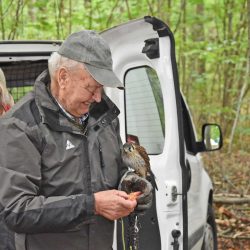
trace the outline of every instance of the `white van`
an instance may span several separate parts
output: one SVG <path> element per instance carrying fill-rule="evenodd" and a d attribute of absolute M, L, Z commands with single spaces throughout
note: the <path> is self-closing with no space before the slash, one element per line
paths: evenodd
<path fill-rule="evenodd" d="M 200 152 L 218 150 L 222 145 L 222 139 L 220 127 L 215 124 L 205 124 L 202 128 L 202 141 L 197 141 L 194 127 L 187 104 L 180 90 L 176 63 L 174 37 L 169 27 L 160 20 L 154 17 L 147 16 L 141 19 L 128 22 L 100 33 L 109 43 L 113 55 L 114 67 L 115 72 L 125 86 L 125 90 L 113 89 L 109 88 L 105 90 L 108 96 L 114 101 L 121 111 L 120 117 L 121 135 L 123 142 L 128 141 L 136 142 L 145 147 L 150 157 L 151 168 L 155 175 L 158 188 L 155 192 L 154 202 L 152 207 L 143 217 L 139 217 L 139 250 L 217 249 L 216 228 L 212 206 L 213 194 L 212 183 L 201 162 Z M 0 43 L 0 65 L 6 76 L 7 84 L 15 99 L 19 99 L 22 95 L 31 90 L 35 79 L 47 66 L 47 60 L 52 51 L 56 51 L 60 45 L 61 41 L 6 41 Z M 123 241 L 126 231 L 119 220 L 116 224 L 113 248 L 119 250 L 124 250 Z"/>

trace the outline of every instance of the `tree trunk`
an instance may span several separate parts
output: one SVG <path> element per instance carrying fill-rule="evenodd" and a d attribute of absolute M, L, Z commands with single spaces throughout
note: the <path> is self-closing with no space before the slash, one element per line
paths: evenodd
<path fill-rule="evenodd" d="M 115 9 L 118 7 L 119 1 L 120 0 L 117 0 L 115 3 L 115 4 L 111 10 L 111 11 L 106 23 L 106 28 L 108 28 L 109 27 L 112 20 Z"/>
<path fill-rule="evenodd" d="M 196 23 L 193 27 L 193 33 L 192 31 L 193 41 L 199 46 L 198 48 L 201 52 L 202 54 L 205 49 L 204 43 L 205 39 L 205 35 L 204 24 L 202 20 L 202 19 L 204 15 L 204 1 L 202 1 L 196 5 L 196 16 L 199 18 Z M 194 64 L 197 75 L 201 80 L 198 84 L 202 84 L 201 95 L 199 99 L 200 99 L 200 105 L 203 106 L 207 104 L 208 103 L 207 101 L 209 94 L 207 90 L 207 84 L 205 76 L 205 66 L 206 66 L 204 57 L 202 55 L 200 58 L 196 56 L 190 63 L 191 64 L 195 63 Z M 199 117 L 198 122 L 199 120 L 199 124 L 201 124 L 205 123 L 208 118 L 206 114 L 205 116 L 202 111 Z"/>
<path fill-rule="evenodd" d="M 33 24 L 34 23 L 36 22 L 36 15 L 34 6 L 35 2 L 35 0 L 31 0 L 28 5 L 28 13 L 29 17 Z"/>
<path fill-rule="evenodd" d="M 69 13 L 68 28 L 68 33 L 71 34 L 72 32 L 72 0 L 69 0 Z"/>
<path fill-rule="evenodd" d="M 250 0 L 248 0 L 247 5 L 248 14 L 247 16 L 248 22 L 247 20 L 248 26 L 248 49 L 247 64 L 247 68 L 246 72 L 245 81 L 241 89 L 240 95 L 238 100 L 236 114 L 232 128 L 231 132 L 230 137 L 228 148 L 228 153 L 231 153 L 232 149 L 233 140 L 240 115 L 241 107 L 243 99 L 245 95 L 249 88 L 250 84 Z"/>
<path fill-rule="evenodd" d="M 16 34 L 19 24 L 20 16 L 21 16 L 24 5 L 25 4 L 23 0 L 18 0 L 16 8 L 14 23 L 13 23 L 11 32 L 9 34 L 8 39 L 10 40 L 14 40 L 16 38 Z"/>
<path fill-rule="evenodd" d="M 187 34 L 186 29 L 186 0 L 182 0 L 181 3 L 180 23 L 181 31 L 181 39 L 182 41 L 180 47 L 180 69 L 181 75 L 180 73 L 181 84 L 185 86 L 186 86 L 186 97 L 188 102 L 188 92 L 189 84 L 186 80 L 186 58 L 185 51 Z"/>
<path fill-rule="evenodd" d="M 125 0 L 127 11 L 129 20 L 133 19 L 132 18 L 131 12 L 130 9 L 128 0 Z"/>
<path fill-rule="evenodd" d="M 92 18 L 93 13 L 92 0 L 85 0 L 84 3 L 84 7 L 86 15 L 88 19 L 88 23 L 87 28 L 91 30 L 92 28 L 92 20 L 93 16 Z"/>
<path fill-rule="evenodd" d="M 233 60 L 233 58 L 238 52 L 236 51 L 240 48 L 234 48 L 231 45 L 234 39 L 233 34 L 235 30 L 233 28 L 233 21 L 236 17 L 234 11 L 234 4 L 235 4 L 234 0 L 226 0 L 225 3 L 224 32 L 224 37 L 225 47 L 223 55 L 223 62 L 224 60 L 223 67 L 223 90 L 222 109 L 232 107 L 234 103 L 235 94 L 234 91 L 235 91 L 234 87 L 236 86 L 235 82 L 236 64 Z M 228 137 L 229 130 L 233 123 L 233 113 L 228 110 L 221 113 L 221 122 L 224 126 L 223 133 Z"/>
<path fill-rule="evenodd" d="M 5 40 L 5 29 L 4 18 L 3 7 L 2 0 L 0 0 L 0 20 L 1 26 L 2 40 Z"/>

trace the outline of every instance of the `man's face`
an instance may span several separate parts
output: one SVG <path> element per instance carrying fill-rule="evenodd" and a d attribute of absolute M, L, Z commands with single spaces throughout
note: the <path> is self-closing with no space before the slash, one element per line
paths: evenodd
<path fill-rule="evenodd" d="M 59 98 L 58 100 L 63 107 L 67 111 L 71 114 L 76 117 L 80 117 L 88 112 L 90 107 L 91 103 L 96 102 L 100 102 L 101 100 L 102 89 L 102 85 L 97 82 L 83 67 L 80 67 L 76 69 L 64 69 L 64 72 L 61 77 L 59 73 Z"/>

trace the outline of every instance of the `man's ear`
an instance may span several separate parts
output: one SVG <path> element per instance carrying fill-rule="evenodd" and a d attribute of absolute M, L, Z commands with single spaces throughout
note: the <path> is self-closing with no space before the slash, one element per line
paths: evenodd
<path fill-rule="evenodd" d="M 57 72 L 57 78 L 59 87 L 63 89 L 65 88 L 69 80 L 69 76 L 70 78 L 68 70 L 64 67 L 61 67 Z"/>

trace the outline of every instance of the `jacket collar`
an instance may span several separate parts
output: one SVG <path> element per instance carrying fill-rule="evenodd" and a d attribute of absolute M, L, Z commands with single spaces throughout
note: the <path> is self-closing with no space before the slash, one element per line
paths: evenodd
<path fill-rule="evenodd" d="M 35 100 L 42 118 L 42 122 L 47 124 L 53 129 L 59 131 L 76 131 L 82 133 L 78 126 L 73 126 L 73 123 L 63 113 L 55 100 L 49 91 L 47 87 L 50 82 L 50 77 L 47 69 L 40 74 L 37 79 L 34 86 Z M 93 126 L 95 131 L 101 127 L 105 127 L 111 123 L 119 114 L 120 112 L 116 105 L 115 105 L 104 92 L 101 102 L 92 104 L 89 111 L 89 119 L 88 126 L 91 127 Z"/>

